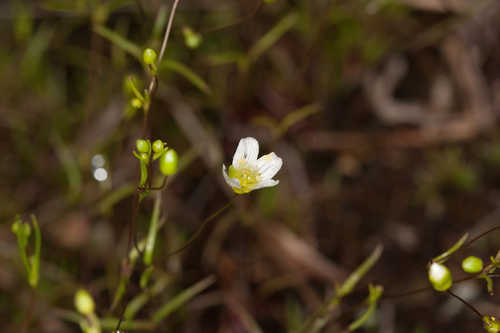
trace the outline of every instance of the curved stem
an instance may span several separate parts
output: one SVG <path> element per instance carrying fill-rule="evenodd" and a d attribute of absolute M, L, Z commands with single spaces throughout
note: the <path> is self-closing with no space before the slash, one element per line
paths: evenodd
<path fill-rule="evenodd" d="M 462 249 L 465 249 L 469 247 L 475 242 L 488 234 L 497 230 L 500 229 L 500 225 L 495 227 L 494 227 L 484 232 L 470 240 L 463 245 Z"/>
<path fill-rule="evenodd" d="M 473 306 L 462 298 L 457 295 L 451 291 L 449 290 L 447 290 L 447 293 L 452 296 L 459 300 L 460 301 L 464 304 L 477 315 L 482 319 L 483 317 L 483 315 Z"/>
<path fill-rule="evenodd" d="M 204 220 L 204 221 L 194 234 L 193 234 L 185 244 L 179 248 L 167 254 L 167 257 L 169 257 L 177 254 L 181 252 L 191 245 L 201 234 L 204 229 L 208 224 L 210 222 L 232 205 L 232 201 L 229 201 L 227 204 L 218 210 L 210 216 Z"/>
<path fill-rule="evenodd" d="M 381 298 L 386 299 L 391 299 L 398 298 L 415 295 L 416 294 L 427 291 L 431 291 L 435 289 L 431 286 L 427 286 L 429 287 L 424 287 L 408 291 L 398 294 L 391 294 L 385 295 Z M 479 278 L 476 276 L 469 276 L 458 280 L 453 283 L 456 284 Z"/>

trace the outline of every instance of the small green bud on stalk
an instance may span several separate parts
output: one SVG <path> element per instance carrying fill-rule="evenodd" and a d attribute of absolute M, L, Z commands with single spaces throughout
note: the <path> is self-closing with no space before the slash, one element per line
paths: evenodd
<path fill-rule="evenodd" d="M 154 65 L 157 59 L 157 53 L 152 49 L 150 48 L 148 48 L 144 50 L 143 55 L 143 60 L 146 65 Z"/>
<path fill-rule="evenodd" d="M 78 311 L 82 314 L 87 316 L 93 313 L 94 313 L 95 305 L 92 297 L 86 290 L 82 289 L 81 289 L 76 292 L 75 297 L 75 306 Z"/>
<path fill-rule="evenodd" d="M 150 142 L 148 140 L 138 139 L 136 142 L 136 147 L 138 152 L 141 153 L 149 153 L 151 148 Z"/>
<path fill-rule="evenodd" d="M 480 258 L 473 256 L 469 256 L 462 261 L 462 269 L 466 272 L 472 274 L 478 273 L 482 271 L 483 269 L 483 262 Z"/>
<path fill-rule="evenodd" d="M 453 283 L 451 274 L 449 270 L 445 265 L 437 263 L 432 263 L 429 268 L 428 275 L 429 280 L 436 291 L 445 291 L 451 287 Z"/>
<path fill-rule="evenodd" d="M 131 103 L 132 107 L 136 109 L 140 109 L 143 105 L 143 103 L 137 98 L 133 98 L 135 99 L 132 99 Z"/>
<path fill-rule="evenodd" d="M 183 30 L 185 41 L 186 46 L 192 49 L 196 48 L 200 45 L 202 40 L 202 36 L 198 33 L 194 32 L 193 30 L 186 26 Z"/>
<path fill-rule="evenodd" d="M 152 146 L 152 148 L 153 152 L 158 153 L 162 152 L 164 148 L 164 144 L 161 140 L 157 139 L 159 140 L 155 140 Z"/>
<path fill-rule="evenodd" d="M 496 333 L 500 332 L 500 323 L 496 321 L 496 318 L 492 316 L 485 316 L 481 319 L 483 319 L 483 322 L 485 330 L 489 333 Z"/>
<path fill-rule="evenodd" d="M 175 150 L 171 149 L 170 149 L 160 157 L 159 164 L 160 171 L 165 175 L 171 175 L 176 173 L 178 165 L 178 156 Z"/>

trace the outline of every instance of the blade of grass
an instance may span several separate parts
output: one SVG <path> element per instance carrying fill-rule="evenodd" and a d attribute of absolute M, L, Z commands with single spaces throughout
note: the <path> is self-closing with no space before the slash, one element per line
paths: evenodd
<path fill-rule="evenodd" d="M 149 301 L 154 296 L 159 294 L 164 291 L 167 286 L 173 281 L 169 276 L 165 276 L 158 279 L 152 287 L 152 288 L 145 291 L 140 294 L 132 299 L 127 306 L 124 315 L 125 320 L 129 320 L 133 319 L 137 312 L 141 310 Z"/>
<path fill-rule="evenodd" d="M 119 34 L 103 26 L 99 25 L 94 28 L 95 32 L 104 38 L 108 39 L 111 42 L 116 46 L 122 49 L 139 60 L 141 60 L 141 48 L 137 45 Z"/>
<path fill-rule="evenodd" d="M 197 74 L 193 71 L 187 66 L 175 60 L 167 59 L 162 62 L 159 66 L 160 74 L 165 74 L 166 70 L 170 70 L 182 76 L 201 91 L 207 95 L 211 95 L 212 91 L 208 84 Z"/>
<path fill-rule="evenodd" d="M 155 312 L 151 318 L 154 323 L 158 323 L 165 319 L 168 315 L 177 310 L 187 302 L 195 296 L 203 291 L 212 285 L 216 280 L 214 276 L 209 276 L 190 287 L 184 290 L 171 300 L 163 305 L 160 309 Z"/>
<path fill-rule="evenodd" d="M 287 15 L 282 19 L 269 31 L 256 42 L 250 50 L 247 55 L 248 59 L 248 64 L 255 62 L 259 57 L 273 45 L 289 30 L 296 25 L 299 16 L 296 12 L 292 12 Z"/>
<path fill-rule="evenodd" d="M 306 322 L 299 332 L 304 333 L 314 333 L 318 332 L 328 323 L 337 307 L 338 307 L 343 297 L 351 293 L 357 284 L 366 274 L 378 260 L 382 253 L 383 249 L 382 245 L 378 245 L 371 254 L 344 282 L 341 287 L 337 289 L 333 297 L 325 302 Z"/>
<path fill-rule="evenodd" d="M 146 240 L 146 244 L 144 252 L 143 260 L 145 265 L 151 265 L 152 263 L 153 256 L 157 233 L 158 231 L 158 223 L 160 214 L 161 202 L 161 191 L 158 191 L 156 195 L 154 206 L 149 229 L 148 234 Z"/>
<path fill-rule="evenodd" d="M 320 106 L 317 104 L 312 104 L 300 108 L 292 112 L 286 116 L 284 118 L 281 122 L 278 128 L 276 135 L 279 139 L 290 127 L 302 120 L 320 111 Z"/>

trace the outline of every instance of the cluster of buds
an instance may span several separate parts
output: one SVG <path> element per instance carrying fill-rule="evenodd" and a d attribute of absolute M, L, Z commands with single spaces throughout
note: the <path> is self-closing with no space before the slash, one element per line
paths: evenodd
<path fill-rule="evenodd" d="M 141 169 L 141 175 L 140 186 L 144 186 L 147 180 L 148 175 L 147 172 L 147 167 L 151 161 L 159 160 L 159 169 L 165 176 L 172 175 L 176 173 L 178 165 L 178 157 L 177 153 L 174 149 L 168 148 L 166 143 L 161 140 L 156 140 L 151 144 L 150 140 L 140 139 L 136 141 L 136 151 L 133 152 L 134 156 L 140 161 Z"/>
<path fill-rule="evenodd" d="M 127 113 L 129 116 L 135 114 L 136 110 L 143 109 L 146 114 L 149 110 L 150 104 L 150 99 L 149 92 L 146 88 L 141 93 L 141 89 L 137 87 L 142 85 L 139 79 L 137 79 L 134 75 L 130 75 L 125 81 L 124 86 L 126 93 L 130 96 L 130 100 Z M 156 63 L 158 57 L 156 51 L 150 48 L 146 48 L 143 53 L 143 62 L 149 72 L 154 76 L 156 76 L 158 69 Z"/>
<path fill-rule="evenodd" d="M 441 292 L 447 291 L 453 284 L 453 279 L 450 270 L 444 264 L 450 257 L 454 253 L 460 249 L 465 243 L 469 235 L 465 234 L 454 246 L 440 255 L 433 259 L 428 267 L 428 279 L 434 289 Z M 477 279 L 483 279 L 486 281 L 488 292 L 493 296 L 493 283 L 491 276 L 500 266 L 500 250 L 495 257 L 491 257 L 491 264 L 485 266 L 482 259 L 475 256 L 469 256 L 463 259 L 461 266 L 464 272 L 471 274 L 475 274 Z M 496 318 L 492 316 L 483 316 L 476 310 L 475 310 L 478 315 L 480 315 L 483 322 L 484 329 L 490 333 L 500 333 L 500 323 L 496 321 Z M 473 310 L 475 308 L 467 303 Z"/>
<path fill-rule="evenodd" d="M 33 288 L 37 287 L 39 279 L 40 258 L 41 252 L 41 245 L 42 241 L 40 229 L 36 218 L 33 214 L 31 217 L 34 231 L 34 250 L 32 254 L 28 254 L 28 250 L 29 240 L 32 233 L 32 228 L 29 224 L 22 221 L 18 215 L 11 227 L 12 232 L 16 235 L 19 250 L 21 258 L 25 267 L 26 272 L 29 285 Z"/>

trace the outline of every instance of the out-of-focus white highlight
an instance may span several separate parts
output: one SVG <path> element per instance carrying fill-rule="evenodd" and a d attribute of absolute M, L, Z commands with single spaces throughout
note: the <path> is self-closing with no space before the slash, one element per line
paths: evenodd
<path fill-rule="evenodd" d="M 101 182 L 105 181 L 108 177 L 108 172 L 103 168 L 97 168 L 93 173 L 94 178 L 98 181 Z"/>
<path fill-rule="evenodd" d="M 104 156 L 100 154 L 97 154 L 93 156 L 91 160 L 91 165 L 92 163 L 93 168 L 102 168 L 105 164 L 105 160 Z"/>

